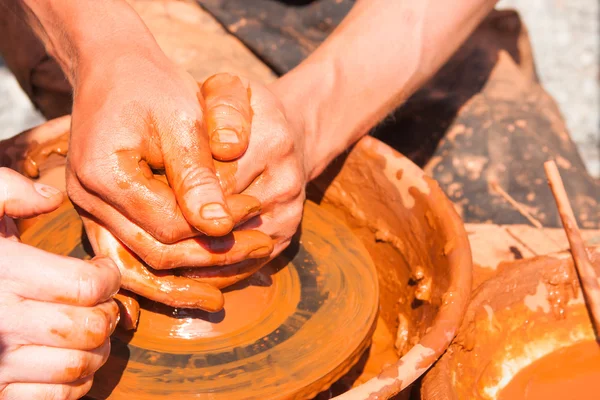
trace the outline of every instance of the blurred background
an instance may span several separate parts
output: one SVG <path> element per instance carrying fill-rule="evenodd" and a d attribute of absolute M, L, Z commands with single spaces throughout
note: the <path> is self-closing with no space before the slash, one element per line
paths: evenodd
<path fill-rule="evenodd" d="M 497 8 L 514 8 L 520 13 L 530 33 L 539 76 L 545 89 L 556 99 L 562 111 L 573 140 L 577 145 L 589 171 L 595 177 L 600 179 L 600 2 L 596 0 L 501 0 Z M 43 121 L 42 117 L 37 113 L 0 58 L 0 138 L 8 137 Z"/>

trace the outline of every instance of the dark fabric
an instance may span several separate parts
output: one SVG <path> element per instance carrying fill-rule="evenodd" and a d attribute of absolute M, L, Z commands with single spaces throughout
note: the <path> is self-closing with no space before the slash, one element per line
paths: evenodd
<path fill-rule="evenodd" d="M 297 65 L 322 43 L 325 39 L 342 20 L 354 4 L 354 0 L 281 0 L 197 0 L 199 4 L 210 13 L 232 34 L 236 36 L 278 74 L 283 74 Z"/>
<path fill-rule="evenodd" d="M 556 159 L 581 227 L 598 228 L 600 224 L 600 188 L 597 181 L 589 176 L 574 144 L 570 139 L 560 112 L 552 98 L 545 92 L 538 82 L 528 35 L 517 13 L 510 11 L 494 11 L 434 78 L 371 133 L 409 157 L 437 180 L 456 206 L 465 222 L 491 222 L 500 224 L 529 223 L 494 187 L 493 182 L 524 206 L 529 213 L 547 227 L 561 227 L 554 201 L 545 179 L 543 162 L 551 158 Z M 197 0 L 200 4 L 278 73 L 283 74 L 295 66 L 320 44 L 349 11 L 354 2 L 345 0 L 286 1 L 264 0 Z"/>

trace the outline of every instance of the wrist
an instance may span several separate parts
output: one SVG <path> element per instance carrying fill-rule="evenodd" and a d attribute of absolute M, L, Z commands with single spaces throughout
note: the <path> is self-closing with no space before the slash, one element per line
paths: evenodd
<path fill-rule="evenodd" d="M 356 130 L 350 121 L 346 121 L 337 111 L 339 96 L 340 75 L 334 63 L 327 61 L 305 62 L 273 83 L 271 87 L 274 93 L 282 102 L 288 119 L 295 127 L 300 126 L 300 130 L 304 135 L 304 149 L 305 169 L 308 181 L 316 178 L 326 167 L 332 161 L 357 139 Z"/>
<path fill-rule="evenodd" d="M 115 0 L 104 3 L 100 8 L 95 1 L 45 0 L 21 0 L 23 9 L 29 24 L 44 44 L 47 52 L 58 62 L 73 87 L 82 69 L 95 65 L 106 65 L 124 54 L 158 49 L 158 45 L 140 17 L 125 0 Z"/>

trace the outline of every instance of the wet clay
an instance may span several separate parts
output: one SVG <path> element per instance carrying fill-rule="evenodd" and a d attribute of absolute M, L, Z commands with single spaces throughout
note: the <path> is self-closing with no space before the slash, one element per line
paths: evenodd
<path fill-rule="evenodd" d="M 600 381 L 600 345 L 595 341 L 584 341 L 545 356 L 520 371 L 500 393 L 498 400 L 514 400 L 561 399 L 594 400 L 598 398 L 597 386 Z"/>
<path fill-rule="evenodd" d="M 23 165 L 23 173 L 30 178 L 38 178 L 40 174 L 39 166 L 46 161 L 50 155 L 55 154 L 62 156 L 66 156 L 68 151 L 69 138 L 70 134 L 68 131 L 63 133 L 58 137 L 47 142 L 41 143 L 35 143 L 33 147 L 27 152 Z"/>
<path fill-rule="evenodd" d="M 595 337 L 577 278 L 573 276 L 573 261 L 570 252 L 563 252 L 498 264 L 496 275 L 481 284 L 474 292 L 462 325 L 454 342 L 430 372 L 424 377 L 421 392 L 423 400 L 476 399 L 495 400 L 521 372 L 535 367 L 536 362 L 553 353 L 584 341 L 593 341 Z M 587 252 L 596 271 L 600 271 L 600 248 L 588 247 Z M 571 371 L 563 365 L 571 361 L 562 360 L 560 365 L 565 376 Z"/>

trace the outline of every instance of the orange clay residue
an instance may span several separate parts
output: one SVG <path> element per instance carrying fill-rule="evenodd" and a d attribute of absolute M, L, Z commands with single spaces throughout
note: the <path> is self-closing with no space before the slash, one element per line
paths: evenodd
<path fill-rule="evenodd" d="M 600 345 L 594 341 L 585 341 L 557 351 L 542 358 L 520 371 L 500 394 L 498 400 L 504 400 L 569 399 L 588 400 L 598 399 L 599 395 L 596 389 L 600 380 Z"/>

